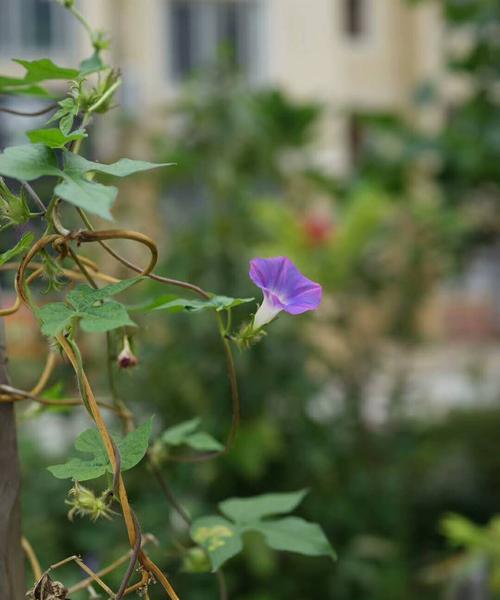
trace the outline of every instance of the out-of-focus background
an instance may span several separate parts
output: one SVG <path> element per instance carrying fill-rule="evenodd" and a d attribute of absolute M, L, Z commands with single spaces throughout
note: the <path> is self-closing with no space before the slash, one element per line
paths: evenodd
<path fill-rule="evenodd" d="M 231 598 L 242 600 L 410 600 L 414 599 L 487 600 L 500 597 L 500 283 L 500 3 L 493 0 L 81 0 L 79 9 L 113 38 L 108 60 L 120 67 L 124 80 L 118 108 L 94 123 L 93 140 L 83 151 L 94 159 L 111 160 L 124 156 L 178 163 L 174 167 L 124 183 L 114 212 L 117 222 L 155 236 L 161 247 L 160 273 L 192 280 L 208 289 L 233 296 L 257 295 L 246 274 L 250 257 L 285 255 L 325 288 L 324 304 L 314 316 L 281 317 L 261 345 L 237 357 L 244 420 L 233 452 L 218 461 L 199 466 L 167 464 L 165 474 L 192 516 L 213 512 L 218 501 L 228 497 L 311 488 L 300 514 L 321 523 L 339 554 L 338 562 L 270 552 L 258 537 L 248 538 L 244 553 L 227 565 L 226 573 Z M 155 414 L 158 428 L 200 415 L 205 428 L 222 440 L 231 420 L 222 353 L 209 316 L 159 314 L 144 321 L 144 331 L 135 339 L 141 366 L 119 379 L 119 391 L 138 415 Z M 46 412 L 34 422 L 24 407 L 19 414 L 24 480 L 25 531 L 46 565 L 76 551 L 97 567 L 127 549 L 118 523 L 67 522 L 63 499 L 68 487 L 44 469 L 65 457 L 77 433 L 89 425 L 82 412 Z M 91 52 L 85 35 L 52 0 L 0 0 L 0 71 L 17 73 L 9 59 L 49 56 L 59 64 L 71 66 Z M 162 544 L 160 555 L 185 599 L 217 598 L 213 577 L 181 574 L 171 532 L 183 538 L 183 525 L 166 506 L 144 467 L 128 474 L 134 504 L 146 529 L 156 532 Z M 26 312 L 7 320 L 13 380 L 21 388 L 36 380 L 46 346 Z M 24 142 L 24 131 L 39 123 L 0 113 L 0 146 Z M 92 377 L 106 396 L 106 377 L 100 342 L 84 342 Z M 72 379 L 62 366 L 55 375 L 53 393 L 75 393 Z M 25 100 L 1 98 L 2 103 L 27 109 L 34 105 Z M 107 257 L 96 254 L 107 270 L 125 276 Z M 152 283 L 144 297 L 158 290 Z"/>

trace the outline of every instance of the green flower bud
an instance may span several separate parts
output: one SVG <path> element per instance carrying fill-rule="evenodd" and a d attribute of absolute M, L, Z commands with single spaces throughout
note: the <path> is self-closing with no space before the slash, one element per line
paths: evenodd
<path fill-rule="evenodd" d="M 10 225 L 20 225 L 26 223 L 30 218 L 30 211 L 23 190 L 17 195 L 12 193 L 1 177 L 0 179 L 0 220 L 1 220 Z"/>
<path fill-rule="evenodd" d="M 69 499 L 65 501 L 71 508 L 68 514 L 68 518 L 72 521 L 75 515 L 83 517 L 89 516 L 92 521 L 95 521 L 101 517 L 111 519 L 111 515 L 117 514 L 110 509 L 110 503 L 112 499 L 112 495 L 109 490 L 105 490 L 98 498 L 93 491 L 86 488 L 76 481 L 72 489 L 69 491 L 68 496 Z"/>
<path fill-rule="evenodd" d="M 182 571 L 190 573 L 207 573 L 212 570 L 210 562 L 206 551 L 198 547 L 193 547 L 188 550 L 184 556 L 182 567 Z"/>
<path fill-rule="evenodd" d="M 250 348 L 260 342 L 267 334 L 265 330 L 261 328 L 256 330 L 254 327 L 253 319 L 250 323 L 244 324 L 240 330 L 236 335 L 231 337 L 231 338 L 237 345 L 241 350 Z"/>
<path fill-rule="evenodd" d="M 148 455 L 153 464 L 158 467 L 165 463 L 168 457 L 169 453 L 167 448 L 165 444 L 161 440 L 157 440 L 150 448 L 148 451 Z"/>
<path fill-rule="evenodd" d="M 110 41 L 105 32 L 99 31 L 93 34 L 92 39 L 92 43 L 94 48 L 97 52 L 108 49 L 110 44 Z"/>

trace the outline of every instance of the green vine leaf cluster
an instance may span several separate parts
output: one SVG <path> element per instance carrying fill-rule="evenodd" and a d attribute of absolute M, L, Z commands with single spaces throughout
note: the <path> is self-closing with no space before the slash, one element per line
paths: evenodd
<path fill-rule="evenodd" d="M 113 470 L 100 435 L 98 429 L 92 428 L 81 433 L 75 441 L 75 448 L 82 453 L 91 455 L 91 458 L 72 457 L 67 463 L 47 467 L 49 471 L 58 479 L 73 479 L 77 481 L 84 481 L 98 478 L 107 473 L 113 474 Z M 116 435 L 112 436 L 120 455 L 121 461 L 121 471 L 126 471 L 136 466 L 144 457 L 147 451 L 152 429 L 152 422 L 152 417 L 123 438 Z"/>
<path fill-rule="evenodd" d="M 89 212 L 107 219 L 112 219 L 110 209 L 116 198 L 118 191 L 116 187 L 104 185 L 90 180 L 91 174 L 100 173 L 117 177 L 122 177 L 143 171 L 169 165 L 126 159 L 122 159 L 112 164 L 107 165 L 87 160 L 67 150 L 63 150 L 62 158 L 63 168 L 60 168 L 54 150 L 43 144 L 33 144 L 11 147 L 7 148 L 0 156 L 0 175 L 24 181 L 32 181 L 44 176 L 52 176 L 59 177 L 63 180 L 55 187 L 55 194 L 72 204 Z"/>
<path fill-rule="evenodd" d="M 207 516 L 196 519 L 191 526 L 191 536 L 194 541 L 205 549 L 209 556 L 212 568 L 215 572 L 230 559 L 242 551 L 244 546 L 244 533 L 256 532 L 262 535 L 267 545 L 274 550 L 293 552 L 309 556 L 327 556 L 335 560 L 336 555 L 320 526 L 298 517 L 269 518 L 289 513 L 299 506 L 308 490 L 300 490 L 295 492 L 268 494 L 247 498 L 232 498 L 219 503 L 218 507 L 224 516 Z"/>
<path fill-rule="evenodd" d="M 127 326 L 136 326 L 130 318 L 124 306 L 120 302 L 108 299 L 125 290 L 142 279 L 139 277 L 106 286 L 97 290 L 85 284 L 81 284 L 67 294 L 65 302 L 50 303 L 37 310 L 37 314 L 42 326 L 42 333 L 48 336 L 55 336 L 67 329 L 77 320 L 85 332 L 104 332 Z"/>

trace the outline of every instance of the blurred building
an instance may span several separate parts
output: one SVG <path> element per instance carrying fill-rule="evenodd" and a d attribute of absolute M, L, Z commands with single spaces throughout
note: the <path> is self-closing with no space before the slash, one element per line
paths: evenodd
<path fill-rule="evenodd" d="M 367 110 L 410 112 L 412 95 L 417 85 L 439 73 L 441 66 L 441 23 L 436 5 L 431 3 L 415 6 L 401 0 L 144 0 L 79 0 L 79 8 L 97 27 L 110 32 L 113 40 L 112 61 L 124 70 L 122 105 L 136 116 L 150 115 L 150 109 L 174 98 L 182 82 L 191 74 L 215 63 L 223 52 L 230 55 L 236 66 L 252 85 L 279 85 L 295 97 L 322 102 L 329 110 L 321 138 L 320 161 L 334 171 L 343 172 L 355 158 L 364 135 L 357 114 Z M 90 48 L 81 27 L 72 21 L 55 0 L 0 0 L 0 72 L 13 73 L 10 57 L 38 57 L 46 55 L 67 66 L 90 53 Z M 16 121 L 3 118 L 3 131 L 11 136 L 16 133 Z"/>

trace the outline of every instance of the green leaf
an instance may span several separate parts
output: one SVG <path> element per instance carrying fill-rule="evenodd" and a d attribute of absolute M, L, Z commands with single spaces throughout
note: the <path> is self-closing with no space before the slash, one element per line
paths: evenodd
<path fill-rule="evenodd" d="M 220 502 L 219 509 L 232 521 L 213 516 L 201 518 L 195 521 L 191 530 L 192 538 L 205 547 L 210 557 L 214 570 L 242 549 L 242 537 L 244 533 L 253 531 L 261 534 L 268 545 L 273 549 L 294 552 L 310 556 L 328 556 L 335 560 L 335 553 L 320 526 L 296 517 L 289 517 L 278 519 L 262 519 L 274 515 L 281 514 L 294 510 L 300 503 L 308 491 L 301 490 L 296 492 L 277 494 L 268 494 L 244 499 L 236 498 Z M 234 534 L 223 537 L 224 531 Z"/>
<path fill-rule="evenodd" d="M 289 513 L 295 509 L 302 501 L 308 491 L 304 489 L 295 492 L 266 494 L 249 498 L 232 498 L 219 503 L 219 508 L 223 514 L 238 523 L 244 523 L 257 521 L 264 517 L 273 515 Z"/>
<path fill-rule="evenodd" d="M 160 438 L 167 444 L 176 446 L 182 444 L 187 436 L 196 430 L 199 426 L 201 422 L 199 418 L 195 418 L 181 423 L 165 430 Z"/>
<path fill-rule="evenodd" d="M 87 332 L 104 332 L 126 326 L 135 326 L 123 305 L 109 298 L 127 289 L 143 278 L 138 277 L 106 286 L 96 290 L 85 284 L 79 285 L 66 296 L 67 304 L 60 302 L 48 304 L 38 310 L 37 314 L 42 324 L 42 331 L 45 335 L 54 336 L 68 327 L 74 319 L 79 319 L 82 329 Z"/>
<path fill-rule="evenodd" d="M 73 126 L 74 121 L 76 116 L 73 112 L 69 112 L 60 118 L 59 123 L 59 128 L 61 132 L 64 136 L 68 136 Z"/>
<path fill-rule="evenodd" d="M 41 143 L 51 148 L 63 148 L 67 143 L 87 137 L 87 133 L 83 130 L 76 130 L 66 136 L 59 128 L 46 128 L 42 129 L 32 130 L 27 132 L 28 137 L 32 143 Z"/>
<path fill-rule="evenodd" d="M 59 168 L 53 150 L 42 144 L 31 144 L 8 148 L 0 156 L 0 174 L 20 180 L 30 180 L 45 176 L 55 176 L 62 177 L 63 181 L 56 186 L 55 193 L 68 202 L 106 219 L 112 219 L 110 209 L 117 196 L 117 189 L 112 186 L 106 186 L 88 179 L 87 175 L 92 172 L 99 172 L 121 177 L 141 171 L 167 165 L 124 159 L 110 165 L 103 165 L 89 161 L 63 149 L 64 163 L 64 171 Z M 60 127 L 62 136 L 67 139 L 71 126 L 68 122 L 65 127 Z"/>
<path fill-rule="evenodd" d="M 243 550 L 243 544 L 240 533 L 235 525 L 229 521 L 220 517 L 214 516 L 209 516 L 195 520 L 191 526 L 190 533 L 193 540 L 207 550 L 212 564 L 213 571 L 217 570 L 228 560 Z"/>
<path fill-rule="evenodd" d="M 178 446 L 184 444 L 194 449 L 202 451 L 220 451 L 225 447 L 208 433 L 204 432 L 196 431 L 200 425 L 200 419 L 196 418 L 191 420 L 181 423 L 168 429 L 162 434 L 161 439 L 163 442 L 171 446 Z"/>
<path fill-rule="evenodd" d="M 161 167 L 170 166 L 174 163 L 154 163 L 123 158 L 116 162 L 108 165 L 90 161 L 79 155 L 77 155 L 65 150 L 64 155 L 65 172 L 69 173 L 73 171 L 79 174 L 93 172 L 98 172 L 117 177 L 123 177 L 136 173 Z"/>
<path fill-rule="evenodd" d="M 170 295 L 166 295 L 158 298 L 151 303 L 141 308 L 141 310 L 149 311 L 152 310 L 166 310 L 170 312 L 179 312 L 183 311 L 190 312 L 198 312 L 209 309 L 214 310 L 218 312 L 232 308 L 248 302 L 252 302 L 255 298 L 233 298 L 225 296 L 214 296 L 208 300 L 186 299 Z"/>
<path fill-rule="evenodd" d="M 0 255 L 0 265 L 2 265 L 9 261 L 16 256 L 23 253 L 27 252 L 31 246 L 34 239 L 34 234 L 30 232 L 24 234 L 20 240 L 16 243 L 14 247 L 1 254 Z"/>
<path fill-rule="evenodd" d="M 105 332 L 127 326 L 135 327 L 136 325 L 130 318 L 124 306 L 116 301 L 109 301 L 101 306 L 89 308 L 84 312 L 79 312 L 80 322 L 82 329 L 88 333 L 92 333 Z"/>
<path fill-rule="evenodd" d="M 62 174 L 57 165 L 56 159 L 53 151 L 42 144 L 28 144 L 6 148 L 4 152 L 0 154 L 0 175 L 2 175 L 20 180 L 25 180 L 29 181 L 44 176 L 58 176 Z"/>
<path fill-rule="evenodd" d="M 151 436 L 153 417 L 151 418 L 133 431 L 129 433 L 126 437 L 118 441 L 117 444 L 121 456 L 122 470 L 129 470 L 138 464 L 146 454 Z"/>
<path fill-rule="evenodd" d="M 0 76 L 0 94 L 23 95 L 27 95 L 47 98 L 52 96 L 47 90 L 40 86 L 26 83 L 23 79 Z"/>
<path fill-rule="evenodd" d="M 98 216 L 108 220 L 113 220 L 110 209 L 114 202 L 118 193 L 117 187 L 107 186 L 78 177 L 73 178 L 67 174 L 62 174 L 65 179 L 62 183 L 58 184 L 54 190 L 56 194 L 68 202 Z"/>
<path fill-rule="evenodd" d="M 79 75 L 79 71 L 75 69 L 61 67 L 55 64 L 52 60 L 45 58 L 37 60 L 31 61 L 20 59 L 14 59 L 14 61 L 21 65 L 26 69 L 26 73 L 23 79 L 24 83 L 36 83 L 47 80 L 75 80 Z"/>
<path fill-rule="evenodd" d="M 196 450 L 203 451 L 220 451 L 224 449 L 224 445 L 218 441 L 210 434 L 206 432 L 196 432 L 186 438 L 185 444 Z"/>
<path fill-rule="evenodd" d="M 38 309 L 36 314 L 41 323 L 41 330 L 44 335 L 53 337 L 69 327 L 73 318 L 77 315 L 74 311 L 62 302 L 48 304 Z"/>
<path fill-rule="evenodd" d="M 139 276 L 108 285 L 98 289 L 95 289 L 86 284 L 80 284 L 73 290 L 67 296 L 69 302 L 78 310 L 85 310 L 98 302 L 114 296 L 124 291 L 145 278 Z"/>
<path fill-rule="evenodd" d="M 64 464 L 48 467 L 49 471 L 56 477 L 61 479 L 72 478 L 79 481 L 84 481 L 102 476 L 107 472 L 112 474 L 113 470 L 107 456 L 103 442 L 97 429 L 93 428 L 81 433 L 75 441 L 75 448 L 81 452 L 91 454 L 92 458 L 84 459 L 77 457 L 72 458 Z M 138 464 L 146 454 L 151 434 L 153 417 L 123 438 L 112 435 L 120 454 L 121 462 L 121 471 L 129 470 Z"/>
<path fill-rule="evenodd" d="M 78 458 L 73 458 L 64 464 L 49 466 L 48 469 L 56 478 L 63 479 L 67 479 L 71 478 L 80 481 L 84 481 L 97 478 L 105 474 L 106 470 L 105 466 L 101 464 L 98 460 L 85 460 Z"/>
<path fill-rule="evenodd" d="M 314 523 L 310 523 L 300 518 L 294 517 L 288 517 L 279 520 L 265 521 L 251 525 L 251 529 L 260 532 L 264 537 L 268 545 L 275 550 L 293 552 L 310 556 L 329 556 L 333 559 L 337 558 L 334 551 L 320 526 Z"/>
<path fill-rule="evenodd" d="M 80 63 L 79 67 L 80 71 L 80 75 L 83 76 L 102 70 L 106 67 L 101 58 L 99 52 L 95 51 L 89 58 L 85 59 Z"/>
<path fill-rule="evenodd" d="M 82 432 L 75 441 L 75 448 L 81 452 L 93 454 L 97 458 L 104 464 L 107 462 L 107 456 L 104 444 L 98 430 L 95 428 L 91 428 Z"/>

